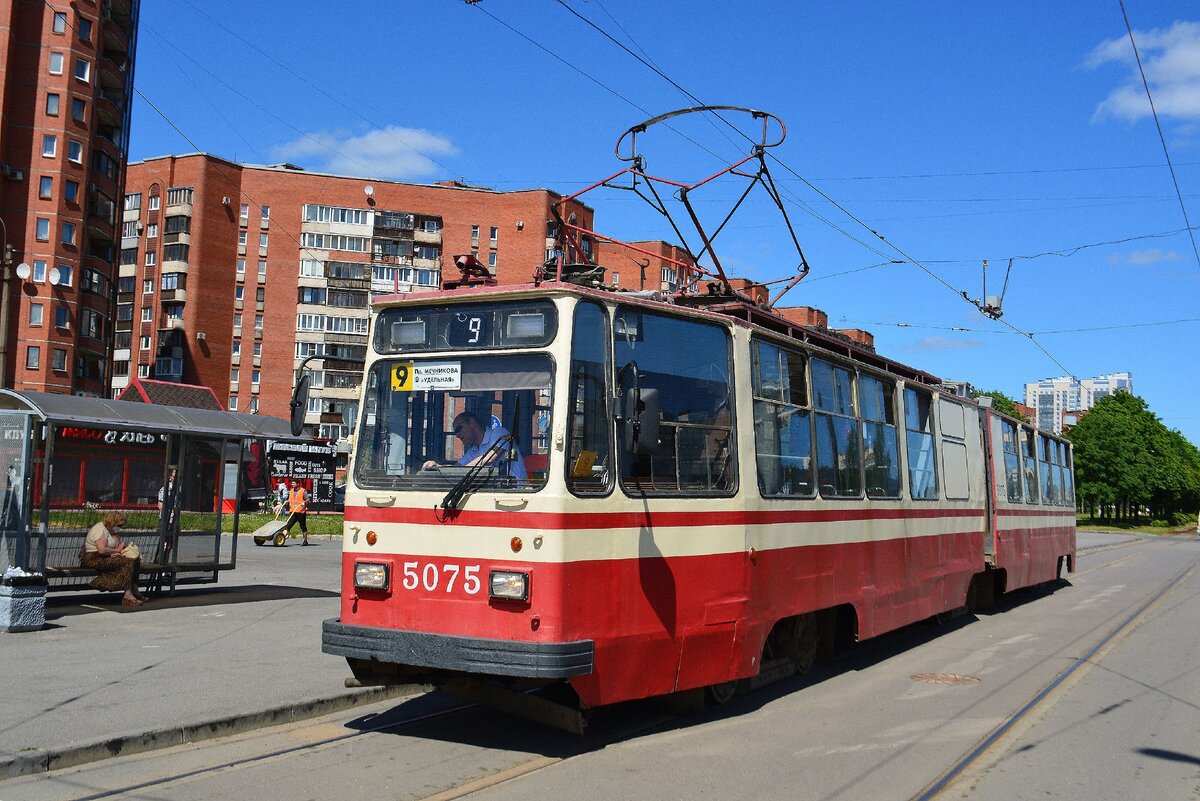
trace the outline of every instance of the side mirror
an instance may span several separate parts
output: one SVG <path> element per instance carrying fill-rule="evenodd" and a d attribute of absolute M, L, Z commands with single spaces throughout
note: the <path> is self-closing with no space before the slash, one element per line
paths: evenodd
<path fill-rule="evenodd" d="M 657 452 L 661 413 L 659 393 L 657 389 L 632 387 L 627 390 L 624 397 L 623 436 L 625 450 L 634 455 L 648 455 Z"/>
<path fill-rule="evenodd" d="M 297 383 L 290 404 L 290 426 L 293 436 L 300 436 L 303 431 L 303 423 L 307 408 L 311 377 L 311 373 L 304 373 Z"/>

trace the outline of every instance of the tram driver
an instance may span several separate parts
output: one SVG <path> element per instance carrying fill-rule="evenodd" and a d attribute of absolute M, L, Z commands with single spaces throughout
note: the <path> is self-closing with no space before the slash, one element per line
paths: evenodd
<path fill-rule="evenodd" d="M 463 466 L 473 466 L 481 463 L 499 465 L 505 468 L 502 472 L 513 478 L 523 481 L 528 479 L 523 457 L 515 443 L 508 442 L 495 449 L 493 449 L 499 439 L 509 436 L 509 432 L 501 425 L 484 427 L 474 412 L 467 411 L 455 416 L 453 423 L 453 433 L 463 443 L 464 452 L 456 463 Z M 424 462 L 423 469 L 432 469 L 439 465 L 434 459 Z"/>

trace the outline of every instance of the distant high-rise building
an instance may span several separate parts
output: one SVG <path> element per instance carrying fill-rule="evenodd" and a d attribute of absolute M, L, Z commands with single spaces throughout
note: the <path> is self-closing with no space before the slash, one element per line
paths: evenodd
<path fill-rule="evenodd" d="M 1133 392 L 1133 380 L 1130 372 L 1117 372 L 1083 380 L 1068 376 L 1043 380 L 1025 385 L 1025 403 L 1035 411 L 1037 428 L 1059 434 L 1063 431 L 1063 414 L 1091 410 L 1100 399 L 1119 391 Z"/>
<path fill-rule="evenodd" d="M 502 284 L 527 283 L 547 260 L 557 255 L 553 206 L 562 196 L 544 189 L 499 192 L 458 183 L 412 184 L 307 172 L 292 165 L 258 166 L 237 164 L 202 153 L 150 159 L 130 165 L 121 225 L 112 389 L 118 395 L 134 376 L 209 386 L 231 411 L 258 412 L 287 419 L 295 369 L 305 357 L 320 356 L 304 427 L 313 434 L 335 440 L 346 433 L 340 412 L 357 397 L 367 345 L 368 311 L 371 296 L 432 290 L 459 276 L 458 258 Z M 593 210 L 574 201 L 564 216 L 568 224 L 592 229 Z M 578 244 L 590 256 L 597 244 L 585 234 Z M 567 261 L 582 261 L 578 254 L 569 254 Z"/>
<path fill-rule="evenodd" d="M 118 211 L 125 178 L 139 0 L 78 0 L 72 3 L 0 1 L 0 223 L 4 261 L 0 292 L 0 386 L 49 392 L 100 395 L 106 392 L 109 376 Z"/>

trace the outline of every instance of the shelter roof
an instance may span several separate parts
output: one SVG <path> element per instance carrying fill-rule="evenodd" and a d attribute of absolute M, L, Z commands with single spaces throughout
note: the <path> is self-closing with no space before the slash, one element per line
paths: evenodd
<path fill-rule="evenodd" d="M 193 385 L 139 378 L 134 378 L 118 398 L 124 401 L 223 411 L 225 411 L 212 389 L 206 386 Z"/>
<path fill-rule="evenodd" d="M 182 433 L 187 435 L 235 438 L 263 438 L 279 440 L 302 440 L 310 437 L 293 437 L 288 421 L 264 415 L 255 415 L 91 397 L 0 389 L 0 410 L 30 410 L 49 423 L 162 433 Z"/>

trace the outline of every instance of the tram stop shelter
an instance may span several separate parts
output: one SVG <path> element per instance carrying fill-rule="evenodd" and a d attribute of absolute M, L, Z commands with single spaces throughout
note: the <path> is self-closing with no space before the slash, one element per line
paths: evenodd
<path fill-rule="evenodd" d="M 0 514 L 0 572 L 7 564 L 45 575 L 49 591 L 87 589 L 96 572 L 80 568 L 80 550 L 88 530 L 108 512 L 119 512 L 127 517 L 121 539 L 139 545 L 144 586 L 174 591 L 178 584 L 216 583 L 219 572 L 236 568 L 237 536 L 222 540 L 222 530 L 237 531 L 241 497 L 247 487 L 266 484 L 266 441 L 306 441 L 291 434 L 288 422 L 273 417 L 97 398 L 0 389 L 0 471 L 5 471 L 5 491 Z"/>

